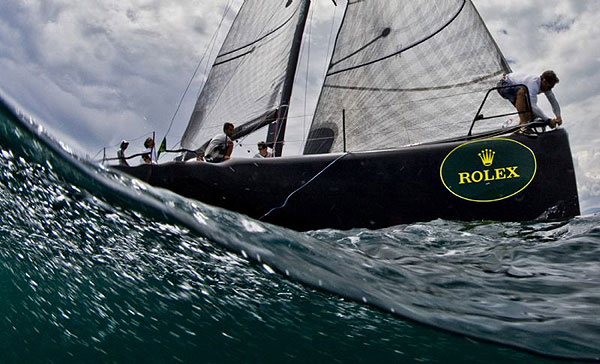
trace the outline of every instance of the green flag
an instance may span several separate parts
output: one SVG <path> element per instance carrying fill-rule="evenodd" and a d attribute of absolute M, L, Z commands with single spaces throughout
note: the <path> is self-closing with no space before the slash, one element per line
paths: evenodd
<path fill-rule="evenodd" d="M 157 154 L 157 161 L 159 158 L 161 153 L 166 151 L 166 137 L 164 137 L 158 149 Z"/>

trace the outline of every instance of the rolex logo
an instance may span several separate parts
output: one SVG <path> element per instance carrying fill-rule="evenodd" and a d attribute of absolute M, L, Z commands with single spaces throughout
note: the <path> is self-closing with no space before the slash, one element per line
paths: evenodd
<path fill-rule="evenodd" d="M 484 166 L 491 166 L 496 152 L 490 149 L 485 149 L 478 153 L 478 154 Z"/>
<path fill-rule="evenodd" d="M 536 178 L 537 165 L 535 153 L 527 146 L 515 140 L 507 138 L 491 138 L 481 140 L 465 142 L 448 153 L 440 166 L 440 179 L 448 191 L 459 198 L 473 202 L 493 202 L 502 200 L 518 194 L 522 191 Z"/>

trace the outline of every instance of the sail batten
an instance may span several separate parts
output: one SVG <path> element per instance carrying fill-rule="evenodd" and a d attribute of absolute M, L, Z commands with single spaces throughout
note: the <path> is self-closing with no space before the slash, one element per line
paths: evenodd
<path fill-rule="evenodd" d="M 317 106 L 304 150 L 305 154 L 339 152 L 344 150 L 344 136 L 349 151 L 385 149 L 423 143 L 466 134 L 469 126 L 487 90 L 494 87 L 500 75 L 511 71 L 506 62 L 470 0 L 413 0 L 407 1 L 365 0 L 358 2 L 349 2 L 336 41 L 334 51 Z M 506 101 L 493 99 L 488 105 L 488 111 L 506 110 Z M 490 124 L 480 126 L 491 130 Z M 331 136 L 324 142 L 324 136 Z"/>

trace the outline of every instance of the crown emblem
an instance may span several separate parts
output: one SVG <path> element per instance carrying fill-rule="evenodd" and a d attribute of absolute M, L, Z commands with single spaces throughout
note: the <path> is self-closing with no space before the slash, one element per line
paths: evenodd
<path fill-rule="evenodd" d="M 485 149 L 478 153 L 478 154 L 484 166 L 488 166 L 492 165 L 495 154 L 495 151 L 494 151 L 490 149 Z"/>

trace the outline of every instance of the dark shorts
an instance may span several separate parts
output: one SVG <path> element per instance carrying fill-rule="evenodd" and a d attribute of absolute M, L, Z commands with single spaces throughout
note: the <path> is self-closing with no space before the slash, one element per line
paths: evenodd
<path fill-rule="evenodd" d="M 509 84 L 506 80 L 502 79 L 497 83 L 497 87 L 506 87 L 504 88 L 500 88 L 497 90 L 498 92 L 503 98 L 509 100 L 514 106 L 516 103 L 516 99 L 517 93 L 520 87 L 519 86 L 507 87 Z"/>

